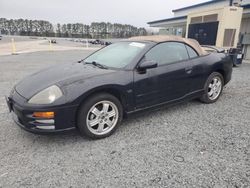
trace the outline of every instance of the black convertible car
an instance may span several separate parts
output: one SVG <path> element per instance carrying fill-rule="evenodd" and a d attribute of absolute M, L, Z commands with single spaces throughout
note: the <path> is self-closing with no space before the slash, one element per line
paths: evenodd
<path fill-rule="evenodd" d="M 19 126 L 28 131 L 35 133 L 48 133 L 65 131 L 77 128 L 82 134 L 92 138 L 102 138 L 111 135 L 122 120 L 124 115 L 165 104 L 172 104 L 193 99 L 198 98 L 205 103 L 214 103 L 218 99 L 222 92 L 224 86 L 230 81 L 232 72 L 232 63 L 229 57 L 223 53 L 212 53 L 210 54 L 203 50 L 195 40 L 181 38 L 173 36 L 150 36 L 146 37 L 136 37 L 107 46 L 78 62 L 55 66 L 36 73 L 24 79 L 13 88 L 9 97 L 6 97 L 7 103 L 15 121 Z"/>

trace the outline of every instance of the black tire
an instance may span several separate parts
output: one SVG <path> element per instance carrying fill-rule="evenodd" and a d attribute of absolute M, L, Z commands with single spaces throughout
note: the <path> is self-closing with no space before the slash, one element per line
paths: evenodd
<path fill-rule="evenodd" d="M 107 137 L 114 133 L 118 126 L 121 122 L 123 118 L 123 108 L 119 100 L 114 96 L 110 94 L 106 93 L 98 93 L 86 99 L 86 100 L 80 107 L 77 117 L 77 127 L 82 135 L 86 136 L 93 139 L 99 139 Z M 114 116 L 116 118 L 115 122 L 112 127 L 114 127 L 107 132 L 108 133 L 100 134 L 95 133 L 95 132 L 94 128 L 90 128 L 87 124 L 87 122 L 91 112 L 89 112 L 93 106 L 102 101 L 107 101 L 116 106 L 116 110 L 118 113 L 118 117 Z M 107 126 L 106 129 L 108 127 L 107 124 L 103 126 Z M 101 105 L 102 103 L 98 104 Z M 111 108 L 112 106 L 108 107 Z"/>
<path fill-rule="evenodd" d="M 224 80 L 223 76 L 219 73 L 217 72 L 213 72 L 208 78 L 205 84 L 204 89 L 205 92 L 204 93 L 200 98 L 200 101 L 204 103 L 209 104 L 216 102 L 219 98 L 222 93 L 224 85 Z M 214 99 L 212 99 L 210 98 L 208 92 L 209 94 L 209 85 L 213 80 L 215 78 L 217 78 L 215 77 L 220 78 L 221 82 L 221 89 L 218 96 Z"/>

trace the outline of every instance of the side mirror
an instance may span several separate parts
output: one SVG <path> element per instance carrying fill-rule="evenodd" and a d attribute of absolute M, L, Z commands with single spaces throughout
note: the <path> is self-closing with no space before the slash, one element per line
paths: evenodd
<path fill-rule="evenodd" d="M 154 61 L 145 60 L 145 61 L 141 63 L 138 67 L 138 70 L 141 71 L 146 71 L 144 70 L 149 69 L 156 68 L 158 65 L 158 63 Z"/>

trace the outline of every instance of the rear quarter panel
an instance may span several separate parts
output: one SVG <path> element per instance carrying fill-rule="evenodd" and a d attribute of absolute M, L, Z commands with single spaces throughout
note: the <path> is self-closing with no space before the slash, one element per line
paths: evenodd
<path fill-rule="evenodd" d="M 196 90 L 198 90 L 203 89 L 206 81 L 209 75 L 214 72 L 219 72 L 223 75 L 225 82 L 225 84 L 229 82 L 231 78 L 232 70 L 232 63 L 230 59 L 226 54 L 222 53 L 210 53 L 210 54 L 203 56 L 200 57 L 193 60 L 194 70 L 193 70 L 196 82 L 195 81 L 196 86 L 194 86 Z"/>

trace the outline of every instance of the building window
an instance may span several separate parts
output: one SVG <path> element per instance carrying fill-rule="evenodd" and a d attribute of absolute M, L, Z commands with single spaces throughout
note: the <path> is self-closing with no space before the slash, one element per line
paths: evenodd
<path fill-rule="evenodd" d="M 212 15 L 208 15 L 204 16 L 203 21 L 204 22 L 214 22 L 218 20 L 218 14 L 210 14 Z"/>
<path fill-rule="evenodd" d="M 224 35 L 223 46 L 226 47 L 230 47 L 234 46 L 234 42 L 235 38 L 236 29 L 225 29 Z"/>
<path fill-rule="evenodd" d="M 191 24 L 202 23 L 202 16 L 198 16 L 200 17 L 192 17 L 191 19 L 191 23 L 190 21 Z"/>

